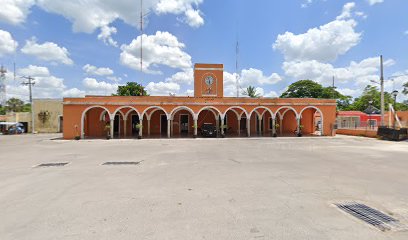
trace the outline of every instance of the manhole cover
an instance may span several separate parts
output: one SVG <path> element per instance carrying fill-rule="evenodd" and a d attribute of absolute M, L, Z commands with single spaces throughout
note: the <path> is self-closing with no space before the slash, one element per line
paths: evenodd
<path fill-rule="evenodd" d="M 137 165 L 141 162 L 106 162 L 101 165 Z"/>
<path fill-rule="evenodd" d="M 348 202 L 341 204 L 335 204 L 338 208 L 347 213 L 383 231 L 395 230 L 399 230 L 403 227 L 398 220 L 390 216 L 368 206 L 364 204 L 353 202 Z"/>
<path fill-rule="evenodd" d="M 68 164 L 68 162 L 61 162 L 59 163 L 45 163 L 37 165 L 36 167 L 62 167 Z"/>

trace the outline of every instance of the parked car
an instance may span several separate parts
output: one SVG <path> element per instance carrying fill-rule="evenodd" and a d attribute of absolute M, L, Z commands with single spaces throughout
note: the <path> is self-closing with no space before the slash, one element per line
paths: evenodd
<path fill-rule="evenodd" d="M 14 126 L 11 126 L 8 130 L 8 134 L 21 134 L 25 132 L 25 130 L 23 124 L 19 123 Z"/>
<path fill-rule="evenodd" d="M 217 130 L 215 125 L 210 123 L 204 123 L 201 127 L 201 135 L 204 137 L 217 137 Z"/>

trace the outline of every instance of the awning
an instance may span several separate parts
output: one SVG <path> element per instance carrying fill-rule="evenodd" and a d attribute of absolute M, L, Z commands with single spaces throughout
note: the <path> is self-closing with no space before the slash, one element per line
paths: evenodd
<path fill-rule="evenodd" d="M 0 122 L 0 125 L 13 126 L 14 125 L 18 126 L 22 126 L 24 125 L 18 122 Z"/>

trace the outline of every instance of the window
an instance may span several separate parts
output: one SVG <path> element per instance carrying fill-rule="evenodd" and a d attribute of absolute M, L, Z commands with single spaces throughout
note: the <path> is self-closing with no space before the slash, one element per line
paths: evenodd
<path fill-rule="evenodd" d="M 369 120 L 367 121 L 368 125 L 368 126 L 373 128 L 377 126 L 377 120 L 373 119 L 375 120 Z"/>

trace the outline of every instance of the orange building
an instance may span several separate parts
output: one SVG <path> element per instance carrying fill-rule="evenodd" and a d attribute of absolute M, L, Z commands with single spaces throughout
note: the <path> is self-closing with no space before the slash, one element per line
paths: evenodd
<path fill-rule="evenodd" d="M 103 138 L 109 135 L 115 138 L 152 137 L 191 137 L 199 135 L 200 128 L 205 123 L 214 124 L 221 136 L 267 136 L 280 135 L 295 136 L 294 132 L 301 129 L 303 134 L 332 136 L 334 133 L 333 129 L 336 119 L 336 101 L 328 99 L 255 98 L 241 97 L 223 97 L 223 64 L 195 64 L 194 75 L 194 97 L 160 96 L 86 96 L 82 98 L 64 98 L 63 109 L 64 120 L 63 131 L 63 139 L 86 138 Z"/>

